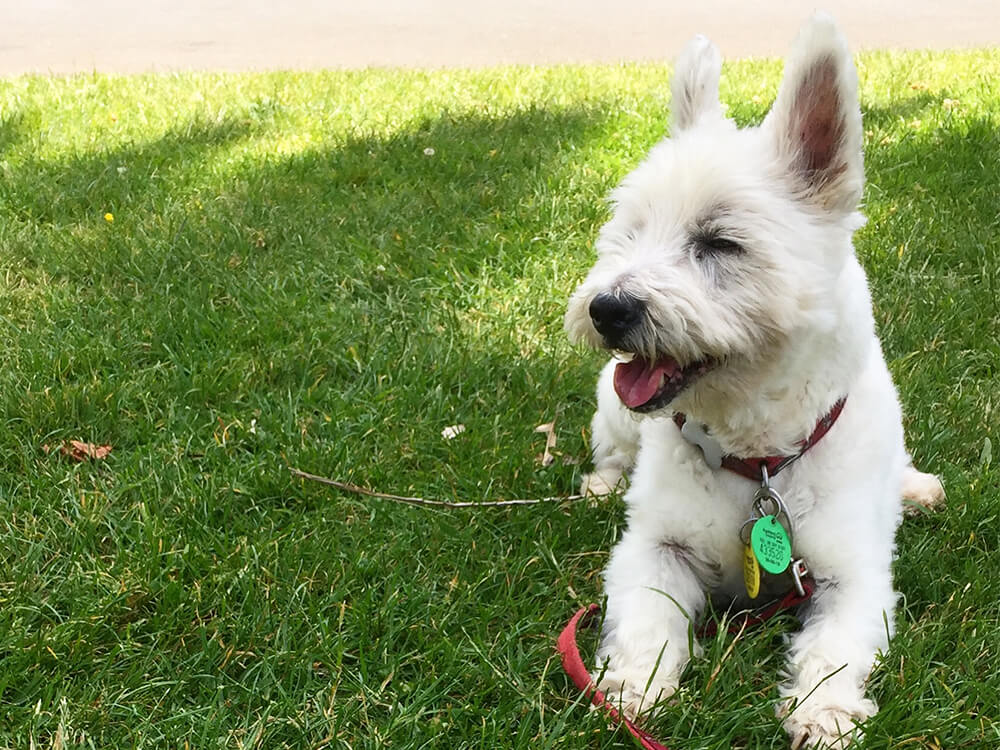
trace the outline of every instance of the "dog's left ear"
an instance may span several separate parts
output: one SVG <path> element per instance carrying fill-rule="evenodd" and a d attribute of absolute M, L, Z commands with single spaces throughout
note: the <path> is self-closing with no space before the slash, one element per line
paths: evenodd
<path fill-rule="evenodd" d="M 672 98 L 671 107 L 671 133 L 675 134 L 691 127 L 705 117 L 722 119 L 723 115 L 719 99 L 719 83 L 722 62 L 719 50 L 706 36 L 698 35 L 689 41 L 681 53 L 675 66 L 671 87 Z"/>
<path fill-rule="evenodd" d="M 764 124 L 771 134 L 779 157 L 785 164 L 802 198 L 826 210 L 845 213 L 855 211 L 861 198 L 864 179 L 862 148 L 862 126 L 857 89 L 857 74 L 846 43 L 832 19 L 824 14 L 816 14 L 802 29 L 787 60 L 785 75 L 776 101 Z"/>

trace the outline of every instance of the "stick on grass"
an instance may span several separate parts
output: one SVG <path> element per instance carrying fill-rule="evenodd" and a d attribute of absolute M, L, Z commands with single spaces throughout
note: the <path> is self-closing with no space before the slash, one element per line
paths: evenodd
<path fill-rule="evenodd" d="M 293 467 L 289 467 L 290 473 L 297 477 L 334 487 L 343 491 L 418 506 L 454 508 L 496 507 L 532 505 L 547 503 L 569 502 L 584 499 L 585 495 L 574 495 L 529 499 L 516 499 L 478 502 L 433 500 L 415 497 L 397 495 L 375 491 L 353 484 L 305 472 Z"/>

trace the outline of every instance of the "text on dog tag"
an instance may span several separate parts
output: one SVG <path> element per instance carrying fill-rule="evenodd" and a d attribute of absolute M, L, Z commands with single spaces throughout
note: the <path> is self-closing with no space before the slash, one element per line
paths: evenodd
<path fill-rule="evenodd" d="M 773 515 L 766 515 L 756 521 L 751 531 L 751 544 L 755 557 L 767 572 L 773 574 L 780 574 L 786 570 L 791 560 L 791 544 L 786 531 Z"/>

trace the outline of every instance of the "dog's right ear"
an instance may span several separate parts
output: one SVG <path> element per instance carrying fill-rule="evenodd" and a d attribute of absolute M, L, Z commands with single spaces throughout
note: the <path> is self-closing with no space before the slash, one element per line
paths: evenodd
<path fill-rule="evenodd" d="M 690 128 L 704 118 L 722 118 L 723 114 L 719 100 L 719 83 L 722 62 L 719 50 L 706 36 L 698 35 L 688 42 L 677 61 L 672 81 L 671 126 L 672 134 Z"/>
<path fill-rule="evenodd" d="M 786 70 L 776 101 L 763 126 L 772 135 L 777 153 L 794 179 L 796 187 L 803 198 L 826 209 L 841 212 L 854 212 L 861 197 L 864 179 L 862 148 L 863 131 L 858 96 L 857 74 L 846 42 L 829 16 L 817 13 L 803 28 L 795 42 L 786 64 Z"/>

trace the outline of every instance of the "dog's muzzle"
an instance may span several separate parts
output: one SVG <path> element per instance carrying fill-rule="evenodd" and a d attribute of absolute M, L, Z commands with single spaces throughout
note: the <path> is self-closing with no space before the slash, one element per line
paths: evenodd
<path fill-rule="evenodd" d="M 595 329 L 601 334 L 608 348 L 621 348 L 630 334 L 639 326 L 643 318 L 645 307 L 643 302 L 628 294 L 601 293 L 594 297 L 589 306 L 589 313 Z"/>

